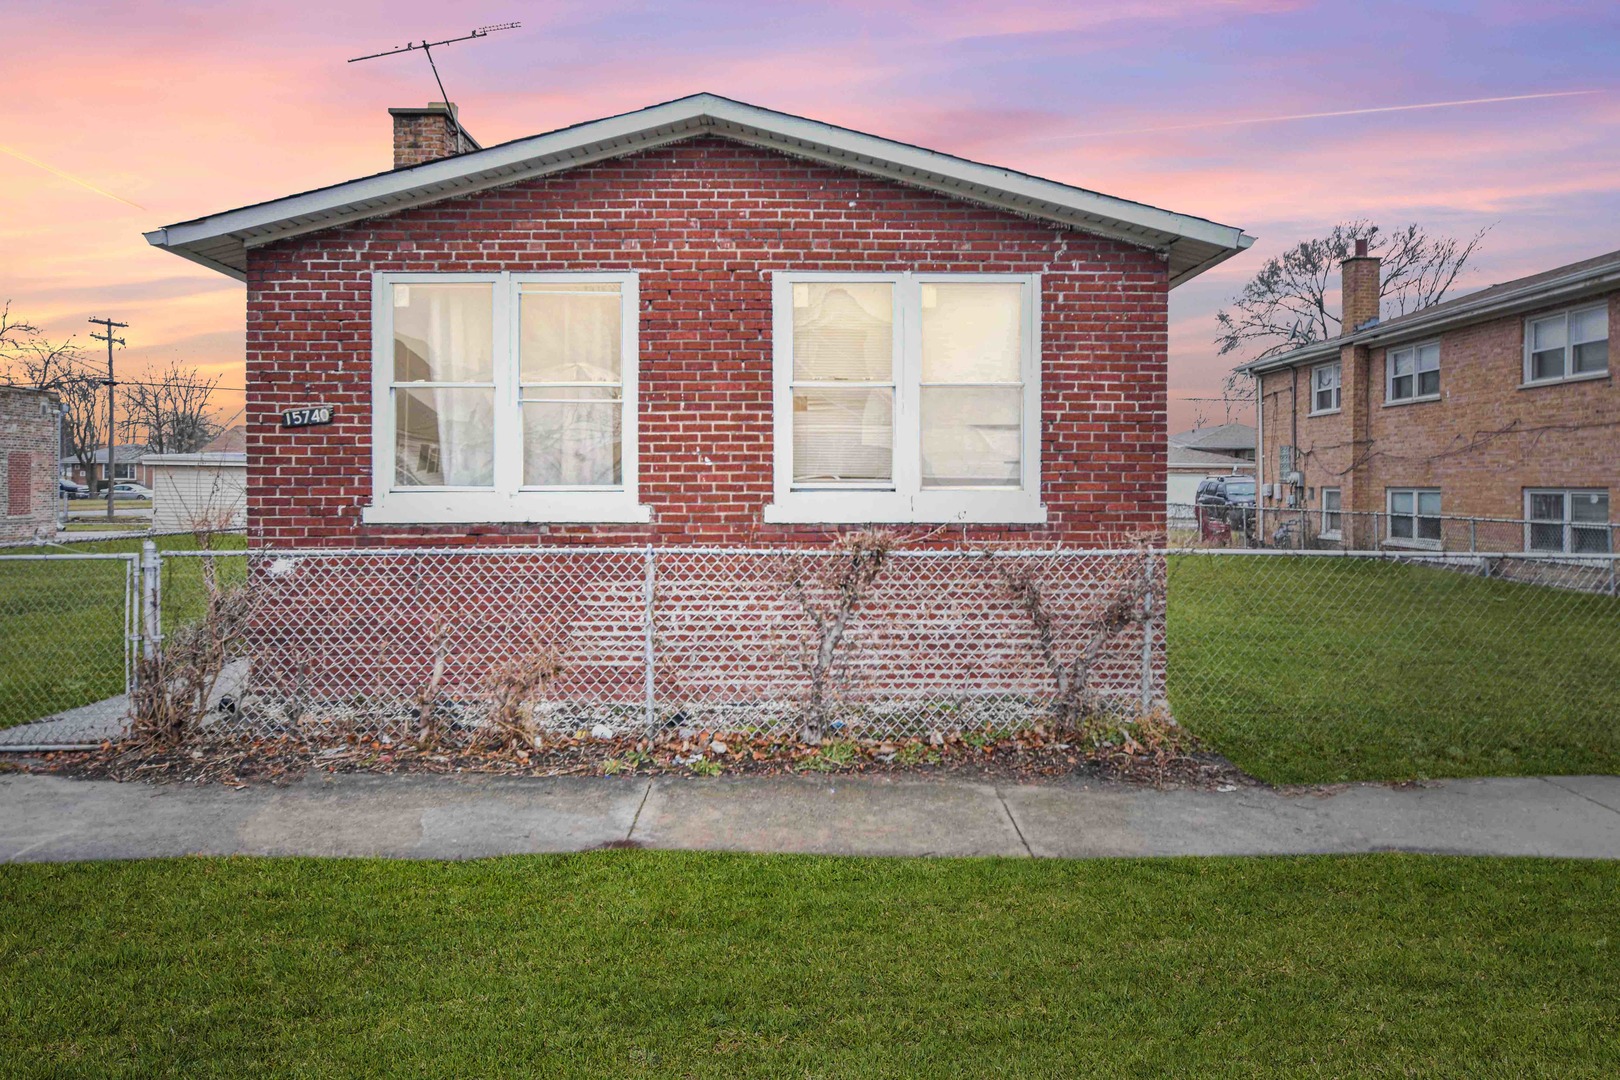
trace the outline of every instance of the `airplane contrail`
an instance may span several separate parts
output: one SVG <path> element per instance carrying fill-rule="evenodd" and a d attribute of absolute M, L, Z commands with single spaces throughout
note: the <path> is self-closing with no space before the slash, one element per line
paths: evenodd
<path fill-rule="evenodd" d="M 1592 89 L 1505 96 L 1309 113 L 1201 122 L 1163 126 L 1078 133 L 1046 137 L 1036 141 L 1057 141 L 1109 136 L 1166 132 L 1228 126 L 1235 126 L 1431 109 L 1596 94 L 1605 91 Z"/>
<path fill-rule="evenodd" d="M 95 185 L 79 177 L 57 168 L 10 147 L 0 145 L 0 151 L 53 174 L 91 191 L 143 211 L 148 210 L 144 206 Z"/>

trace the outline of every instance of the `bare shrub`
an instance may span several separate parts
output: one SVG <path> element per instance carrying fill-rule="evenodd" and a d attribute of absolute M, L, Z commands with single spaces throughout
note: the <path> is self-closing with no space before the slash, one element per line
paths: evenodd
<path fill-rule="evenodd" d="M 542 740 L 535 719 L 536 706 L 543 703 L 550 688 L 564 669 L 560 649 L 536 640 L 525 655 L 497 666 L 491 673 L 488 685 L 489 713 L 473 735 L 473 748 L 493 750 L 538 748 Z"/>
<path fill-rule="evenodd" d="M 995 560 L 1005 594 L 1019 607 L 1033 632 L 1034 644 L 1054 683 L 1052 711 L 1057 722 L 1077 727 L 1099 711 L 1100 697 L 1091 683 L 1096 663 L 1119 637 L 1134 626 L 1149 634 L 1152 611 L 1159 607 L 1159 584 L 1149 565 L 1147 549 L 1141 548 L 1133 555 L 1110 563 L 1113 572 L 1104 584 L 1100 602 L 1089 610 L 1083 626 L 1060 627 L 1061 615 L 1053 610 L 1034 560 Z"/>
<path fill-rule="evenodd" d="M 802 719 L 801 739 L 808 745 L 819 745 L 826 732 L 834 705 L 832 689 L 834 671 L 850 620 L 869 593 L 897 542 L 894 532 L 868 529 L 842 534 L 833 542 L 837 555 L 788 558 L 782 572 L 784 585 L 811 625 L 811 633 L 801 648 L 799 660 L 811 683 Z"/>
<path fill-rule="evenodd" d="M 417 717 L 416 741 L 421 748 L 426 749 L 438 746 L 442 736 L 438 712 L 439 697 L 448 659 L 450 640 L 450 630 L 446 621 L 441 618 L 435 621 L 430 632 L 431 649 L 433 659 L 428 679 L 419 690 L 416 697 Z"/>
<path fill-rule="evenodd" d="M 247 584 L 221 588 L 210 568 L 205 577 L 206 609 L 202 619 L 171 631 L 149 655 L 143 655 L 136 663 L 137 682 L 132 698 L 131 737 L 138 742 L 165 747 L 181 746 L 196 736 L 226 664 L 241 651 L 248 625 L 257 605 L 257 595 Z"/>

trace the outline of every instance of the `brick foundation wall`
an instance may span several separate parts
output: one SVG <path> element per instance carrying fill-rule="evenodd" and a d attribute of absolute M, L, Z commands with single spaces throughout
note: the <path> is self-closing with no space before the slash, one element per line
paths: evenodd
<path fill-rule="evenodd" d="M 1263 376 L 1265 481 L 1276 482 L 1279 445 L 1297 445 L 1306 485 L 1316 494 L 1322 486 L 1341 486 L 1345 510 L 1384 511 L 1387 487 L 1440 487 L 1443 513 L 1448 516 L 1522 518 L 1525 488 L 1600 488 L 1620 498 L 1620 390 L 1615 381 L 1616 358 L 1611 353 L 1609 378 L 1522 388 L 1524 325 L 1527 319 L 1567 308 L 1561 305 L 1454 329 L 1441 335 L 1441 399 L 1434 401 L 1386 405 L 1386 348 L 1365 349 L 1365 365 L 1352 362 L 1353 348 L 1341 349 L 1343 410 L 1335 415 L 1309 417 L 1310 365 Z M 1608 296 L 1610 331 L 1620 326 L 1620 292 Z M 1291 406 L 1291 387 L 1297 377 L 1298 400 Z M 1352 402 L 1364 394 L 1364 406 Z"/>
<path fill-rule="evenodd" d="M 55 536 L 57 503 L 57 401 L 53 395 L 34 390 L 0 387 L 0 543 L 31 541 L 41 534 Z"/>
<path fill-rule="evenodd" d="M 713 138 L 702 138 L 250 250 L 247 322 L 249 514 L 254 543 L 269 546 L 617 543 L 826 543 L 830 527 L 763 525 L 761 510 L 772 498 L 771 272 L 776 270 L 974 272 L 1040 272 L 1042 276 L 1042 496 L 1050 518 L 1044 526 L 952 528 L 938 542 L 1024 539 L 1098 545 L 1164 529 L 1167 268 L 1158 253 L 868 177 Z M 371 499 L 371 276 L 373 271 L 503 271 L 630 270 L 640 272 L 640 488 L 655 517 L 651 525 L 363 525 L 360 511 Z M 335 404 L 339 415 L 330 426 L 283 431 L 278 413 L 311 400 Z"/>

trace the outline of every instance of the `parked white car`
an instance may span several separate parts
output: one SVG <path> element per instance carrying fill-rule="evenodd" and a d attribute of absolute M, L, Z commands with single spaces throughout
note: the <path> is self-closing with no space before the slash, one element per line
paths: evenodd
<path fill-rule="evenodd" d="M 121 482 L 114 485 L 113 491 L 115 500 L 151 499 L 153 495 L 153 490 L 141 484 L 130 482 Z"/>

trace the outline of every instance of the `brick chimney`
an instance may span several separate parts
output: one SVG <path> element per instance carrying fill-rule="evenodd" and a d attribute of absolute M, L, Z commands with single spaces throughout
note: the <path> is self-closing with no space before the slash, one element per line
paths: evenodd
<path fill-rule="evenodd" d="M 1368 240 L 1356 239 L 1354 256 L 1344 260 L 1341 265 L 1341 334 L 1348 334 L 1360 329 L 1380 317 L 1380 291 L 1381 259 L 1368 255 Z"/>
<path fill-rule="evenodd" d="M 398 169 L 444 158 L 482 148 L 463 128 L 458 142 L 456 106 L 452 103 L 432 102 L 425 107 L 391 108 L 389 112 L 393 120 L 393 168 Z"/>

